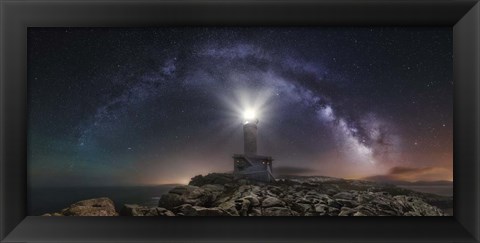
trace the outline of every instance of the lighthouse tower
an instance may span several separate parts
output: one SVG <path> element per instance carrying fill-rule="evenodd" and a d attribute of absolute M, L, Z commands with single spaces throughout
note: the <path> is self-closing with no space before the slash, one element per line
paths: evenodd
<path fill-rule="evenodd" d="M 234 160 L 234 177 L 237 179 L 244 178 L 248 179 L 268 182 L 274 180 L 272 173 L 272 164 L 273 160 L 271 156 L 257 155 L 257 136 L 258 126 L 259 120 L 252 115 L 249 115 L 245 117 L 243 124 L 244 146 L 244 154 L 234 154 L 233 158 Z"/>
<path fill-rule="evenodd" d="M 253 122 L 245 121 L 243 126 L 244 134 L 244 154 L 247 155 L 256 155 L 257 153 L 257 129 L 258 119 L 255 119 Z"/>

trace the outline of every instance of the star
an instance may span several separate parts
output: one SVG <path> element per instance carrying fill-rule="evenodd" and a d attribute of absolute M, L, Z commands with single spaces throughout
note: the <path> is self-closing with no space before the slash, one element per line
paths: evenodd
<path fill-rule="evenodd" d="M 452 152 L 452 127 L 447 125 L 453 117 L 452 75 L 452 29 L 441 27 L 418 29 L 401 27 L 339 28 L 308 27 L 302 28 L 241 28 L 166 27 L 162 28 L 113 30 L 108 28 L 77 29 L 73 28 L 28 28 L 29 68 L 28 72 L 29 150 L 32 154 L 30 163 L 36 175 L 51 173 L 60 178 L 68 167 L 65 161 L 83 166 L 66 183 L 144 183 L 179 182 L 198 174 L 230 170 L 231 163 L 226 158 L 243 150 L 242 131 L 243 111 L 250 107 L 254 112 L 248 112 L 246 116 L 258 118 L 258 150 L 263 154 L 273 156 L 277 162 L 273 166 L 295 166 L 314 169 L 319 173 L 341 177 L 356 173 L 362 176 L 374 175 L 403 161 L 425 167 L 448 166 Z M 137 173 L 127 173 L 132 166 L 138 169 Z M 47 184 L 48 178 L 34 178 Z M 439 160 L 438 153 L 446 156 Z"/>

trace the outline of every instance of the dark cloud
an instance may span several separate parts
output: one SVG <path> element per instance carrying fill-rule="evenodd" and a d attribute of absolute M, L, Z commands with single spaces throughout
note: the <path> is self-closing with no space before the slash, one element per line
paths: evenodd
<path fill-rule="evenodd" d="M 413 182 L 420 181 L 435 181 L 439 178 L 451 178 L 451 171 L 448 169 L 440 167 L 413 167 L 397 166 L 390 169 L 387 174 L 383 175 L 379 175 L 371 176 L 363 178 L 364 179 L 374 181 L 390 182 L 407 181 Z"/>

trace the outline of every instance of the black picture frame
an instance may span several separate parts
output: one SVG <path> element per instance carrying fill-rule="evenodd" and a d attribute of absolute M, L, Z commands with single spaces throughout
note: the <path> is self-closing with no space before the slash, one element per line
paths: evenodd
<path fill-rule="evenodd" d="M 0 142 L 1 165 L 0 238 L 2 242 L 235 242 L 480 242 L 479 161 L 480 47 L 480 5 L 478 1 L 423 0 L 341 0 L 335 1 L 323 0 L 225 0 L 166 0 L 162 1 L 144 0 L 93 1 L 89 0 L 0 0 L 1 47 Z M 454 217 L 446 217 L 262 217 L 258 218 L 232 217 L 219 218 L 215 217 L 42 217 L 26 216 L 27 107 L 26 102 L 27 58 L 27 27 L 143 27 L 164 26 L 195 26 L 199 25 L 230 26 L 405 26 L 449 26 L 453 28 L 454 44 Z"/>

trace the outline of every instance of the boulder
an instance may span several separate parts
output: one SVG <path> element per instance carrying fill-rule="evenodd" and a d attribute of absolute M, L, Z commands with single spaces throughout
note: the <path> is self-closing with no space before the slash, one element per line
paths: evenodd
<path fill-rule="evenodd" d="M 328 205 L 320 204 L 316 204 L 314 208 L 314 213 L 319 216 L 337 216 L 340 212 L 340 210 L 336 208 L 327 206 Z"/>
<path fill-rule="evenodd" d="M 262 207 L 281 207 L 285 206 L 285 202 L 277 198 L 273 197 L 266 197 L 262 202 Z"/>
<path fill-rule="evenodd" d="M 375 210 L 371 205 L 361 205 L 355 208 L 356 212 L 362 214 L 362 216 L 374 216 L 376 215 Z"/>
<path fill-rule="evenodd" d="M 289 204 L 291 209 L 294 211 L 299 212 L 297 213 L 303 214 L 308 211 L 312 208 L 310 204 L 305 204 L 293 202 Z"/>
<path fill-rule="evenodd" d="M 219 208 L 227 212 L 229 215 L 234 216 L 238 216 L 240 215 L 236 207 L 236 206 L 235 202 L 230 200 L 231 201 L 222 202 L 222 203 L 218 205 L 218 209 Z"/>
<path fill-rule="evenodd" d="M 255 195 L 249 195 L 251 196 L 247 196 L 242 199 L 247 200 L 249 201 L 251 206 L 255 207 L 260 205 L 260 202 L 257 196 Z"/>
<path fill-rule="evenodd" d="M 328 199 L 327 201 L 327 205 L 331 207 L 337 208 L 341 208 L 342 206 L 343 205 L 337 202 L 337 201 L 332 199 Z"/>
<path fill-rule="evenodd" d="M 208 208 L 197 206 L 193 206 L 189 204 L 184 204 L 174 209 L 174 210 L 179 213 L 176 215 L 189 216 L 230 216 L 230 214 L 220 208 L 216 207 Z"/>
<path fill-rule="evenodd" d="M 80 201 L 71 205 L 67 208 L 63 209 L 59 214 L 66 216 L 118 216 L 117 212 L 115 211 L 115 207 L 113 202 L 111 199 L 104 197 L 100 198 L 96 198 Z"/>
<path fill-rule="evenodd" d="M 223 210 L 217 207 L 210 208 L 206 208 L 197 206 L 193 206 L 193 208 L 195 211 L 195 215 L 192 216 L 230 216 L 230 214 Z"/>
<path fill-rule="evenodd" d="M 356 212 L 352 215 L 355 216 L 368 216 L 360 212 Z"/>
<path fill-rule="evenodd" d="M 445 216 L 446 214 L 440 209 L 425 202 L 420 198 L 405 196 L 404 194 L 399 196 L 394 196 L 393 204 L 400 210 L 396 210 L 404 213 L 402 215 L 409 216 Z"/>
<path fill-rule="evenodd" d="M 214 201 L 223 191 L 223 186 L 217 185 L 212 185 L 200 187 L 196 186 L 187 185 L 183 186 L 179 186 L 174 188 L 167 193 L 161 196 L 158 206 L 171 210 L 175 207 L 179 206 L 183 204 L 189 204 L 195 206 L 210 206 Z"/>
<path fill-rule="evenodd" d="M 292 216 L 292 214 L 290 210 L 284 207 L 269 207 L 263 209 L 263 216 Z"/>
<path fill-rule="evenodd" d="M 355 195 L 349 192 L 340 192 L 332 196 L 336 199 L 340 199 L 353 200 L 355 197 Z"/>
<path fill-rule="evenodd" d="M 224 192 L 225 188 L 223 185 L 212 184 L 209 184 L 201 186 L 201 189 L 203 189 L 205 194 L 210 195 L 208 200 L 210 201 L 208 202 L 212 202 L 214 201 Z"/>
<path fill-rule="evenodd" d="M 267 186 L 267 188 L 266 188 L 268 193 L 272 195 L 279 195 L 283 193 L 283 191 L 280 187 L 274 186 Z"/>
<path fill-rule="evenodd" d="M 338 216 L 353 216 L 354 214 L 355 212 L 356 214 L 356 210 L 355 210 L 351 208 L 346 207 L 342 207 L 340 213 L 339 212 Z"/>
<path fill-rule="evenodd" d="M 167 209 L 171 210 L 176 207 L 183 204 L 184 202 L 183 198 L 179 195 L 174 193 L 169 193 L 162 195 L 159 201 L 159 202 L 158 206 L 163 207 Z"/>
<path fill-rule="evenodd" d="M 257 207 L 253 208 L 252 208 L 249 213 L 248 216 L 262 216 L 261 208 Z"/>
<path fill-rule="evenodd" d="M 250 208 L 250 204 L 251 204 L 249 200 L 243 199 L 239 199 L 235 200 L 235 206 L 238 211 L 241 217 L 242 216 L 247 216 Z"/>
<path fill-rule="evenodd" d="M 342 205 L 344 207 L 353 208 L 357 206 L 358 206 L 358 205 L 357 201 L 351 200 L 341 199 L 337 199 L 336 201 L 337 203 Z M 336 208 L 338 208 L 337 206 Z"/>
<path fill-rule="evenodd" d="M 198 175 L 194 177 L 190 180 L 189 185 L 196 186 L 202 186 L 208 184 L 213 184 L 224 185 L 228 183 L 232 183 L 234 180 L 233 175 L 229 173 L 211 173 L 205 176 L 199 175 Z"/>
<path fill-rule="evenodd" d="M 175 214 L 168 210 L 164 208 L 158 207 L 150 207 L 135 205 L 129 204 L 125 204 L 120 212 L 120 216 L 175 216 Z"/>
<path fill-rule="evenodd" d="M 328 208 L 330 208 L 326 205 L 321 204 L 317 204 L 314 208 L 314 212 L 318 214 L 319 216 L 323 216 L 327 214 L 328 212 Z"/>
<path fill-rule="evenodd" d="M 329 207 L 328 210 L 328 216 L 338 216 L 340 212 L 341 211 L 337 208 Z"/>

